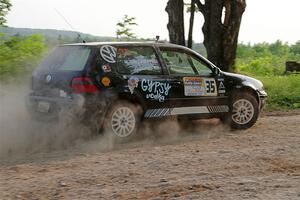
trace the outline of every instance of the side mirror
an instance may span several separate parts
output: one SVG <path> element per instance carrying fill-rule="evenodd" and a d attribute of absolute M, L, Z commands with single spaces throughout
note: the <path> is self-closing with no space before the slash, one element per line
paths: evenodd
<path fill-rule="evenodd" d="M 216 75 L 219 75 L 220 73 L 220 69 L 218 67 L 214 67 L 213 69 L 213 73 Z"/>
<path fill-rule="evenodd" d="M 217 75 L 219 75 L 221 72 L 220 68 L 216 67 L 214 69 L 214 73 Z"/>

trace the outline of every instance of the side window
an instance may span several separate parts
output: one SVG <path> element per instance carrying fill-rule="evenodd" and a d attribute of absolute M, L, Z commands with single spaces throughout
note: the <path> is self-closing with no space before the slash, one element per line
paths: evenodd
<path fill-rule="evenodd" d="M 117 51 L 117 58 L 118 72 L 122 74 L 143 75 L 158 75 L 162 74 L 162 70 L 154 50 L 152 47 L 119 47 Z"/>
<path fill-rule="evenodd" d="M 170 74 L 173 75 L 195 75 L 197 74 L 193 68 L 192 66 L 193 64 L 191 58 L 190 60 L 190 56 L 184 53 L 176 51 L 160 49 L 162 53 L 162 56 L 166 64 Z"/>
<path fill-rule="evenodd" d="M 165 62 L 168 68 L 170 74 L 194 75 L 209 75 L 213 72 L 211 70 L 207 65 L 207 64 L 200 60 L 196 58 L 195 57 L 183 52 L 172 50 L 166 49 L 168 50 L 162 49 L 161 48 L 162 55 Z"/>
<path fill-rule="evenodd" d="M 207 64 L 199 60 L 192 57 L 191 56 L 192 63 L 193 65 L 196 69 L 200 76 L 201 75 L 208 75 L 212 74 L 212 70 L 207 66 Z"/>

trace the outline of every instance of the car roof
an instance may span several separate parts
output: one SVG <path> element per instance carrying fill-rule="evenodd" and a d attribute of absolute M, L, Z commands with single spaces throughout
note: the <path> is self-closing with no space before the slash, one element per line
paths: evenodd
<path fill-rule="evenodd" d="M 96 46 L 111 45 L 122 46 L 120 45 L 131 46 L 140 46 L 138 45 L 145 46 L 154 46 L 163 47 L 180 48 L 186 48 L 183 46 L 169 43 L 161 42 L 90 42 L 86 43 L 82 43 L 66 44 L 65 44 L 61 46 Z"/>
<path fill-rule="evenodd" d="M 147 46 L 152 47 L 154 46 L 159 47 L 172 48 L 177 49 L 186 50 L 190 52 L 192 51 L 191 49 L 184 46 L 163 42 L 157 41 L 159 42 L 151 41 L 147 41 L 143 42 L 93 42 L 83 43 L 65 44 L 60 46 L 92 46 L 97 47 L 105 45 L 120 46 Z M 200 54 L 196 52 L 196 53 L 210 64 L 210 65 L 215 66 L 215 65 L 208 60 L 204 59 L 206 58 Z"/>

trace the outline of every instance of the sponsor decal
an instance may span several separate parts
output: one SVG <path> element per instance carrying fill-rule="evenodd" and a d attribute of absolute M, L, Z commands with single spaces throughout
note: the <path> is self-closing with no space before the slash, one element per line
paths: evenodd
<path fill-rule="evenodd" d="M 100 52 L 101 56 L 106 62 L 111 63 L 116 63 L 117 51 L 118 50 L 114 47 L 109 45 L 105 45 L 101 47 Z"/>
<path fill-rule="evenodd" d="M 128 81 L 128 87 L 132 95 L 134 92 L 135 88 L 139 87 L 138 86 L 139 80 L 137 77 L 130 77 Z"/>
<path fill-rule="evenodd" d="M 110 65 L 106 64 L 107 65 L 103 65 L 102 68 L 103 72 L 111 72 L 111 68 Z"/>
<path fill-rule="evenodd" d="M 101 81 L 101 82 L 105 87 L 109 87 L 111 83 L 111 80 L 107 77 L 103 77 Z"/>
<path fill-rule="evenodd" d="M 184 84 L 184 88 L 185 96 L 204 96 L 205 94 L 205 87 L 203 79 L 199 77 L 184 77 L 183 80 Z"/>
<path fill-rule="evenodd" d="M 211 78 L 192 77 L 184 77 L 183 80 L 184 84 L 184 88 L 185 96 L 217 96 L 217 88 L 215 79 Z"/>
<path fill-rule="evenodd" d="M 152 99 L 157 100 L 160 102 L 164 102 L 166 98 L 169 94 L 170 88 L 171 90 L 171 85 L 168 83 L 164 83 L 157 81 L 143 79 L 141 82 L 141 88 L 146 94 L 146 98 L 148 99 Z"/>
<path fill-rule="evenodd" d="M 218 91 L 221 95 L 222 94 L 226 93 L 225 86 L 223 81 L 220 81 L 218 89 Z"/>

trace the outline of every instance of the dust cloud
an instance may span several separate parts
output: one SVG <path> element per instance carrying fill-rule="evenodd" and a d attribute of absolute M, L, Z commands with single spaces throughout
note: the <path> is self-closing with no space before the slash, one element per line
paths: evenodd
<path fill-rule="evenodd" d="M 17 156 L 24 156 L 37 153 L 44 153 L 69 149 L 76 149 L 82 152 L 86 152 L 103 151 L 140 146 L 167 144 L 176 143 L 189 140 L 214 137 L 218 136 L 228 128 L 221 126 L 219 120 L 209 120 L 191 121 L 186 125 L 179 124 L 175 117 L 164 120 L 145 121 L 142 126 L 137 138 L 129 144 L 116 144 L 111 134 L 95 134 L 89 127 L 69 117 L 71 113 L 61 114 L 58 122 L 40 122 L 33 120 L 26 109 L 26 97 L 29 91 L 28 87 L 23 86 L 1 85 L 0 90 L 0 157 L 9 158 Z"/>
<path fill-rule="evenodd" d="M 146 122 L 142 125 L 141 138 L 141 144 L 146 145 L 165 145 L 174 144 L 196 140 L 201 140 L 219 137 L 225 134 L 231 133 L 230 127 L 222 124 L 219 119 L 209 119 L 193 120 L 189 120 L 185 122 L 178 122 L 177 117 L 171 117 L 165 120 L 157 120 Z"/>
<path fill-rule="evenodd" d="M 92 132 L 89 127 L 79 123 L 74 119 L 70 118 L 69 113 L 60 114 L 60 119 L 56 122 L 40 122 L 32 119 L 26 108 L 26 97 L 29 91 L 29 89 L 23 86 L 1 85 L 0 92 L 0 158 L 3 157 L 7 158 L 17 156 L 24 156 L 29 154 L 67 149 L 70 148 L 85 148 L 90 149 L 105 150 L 114 148 L 110 139 L 107 135 L 102 136 L 102 140 L 93 133 Z M 88 140 L 90 142 L 90 146 L 86 148 L 87 142 Z M 98 140 L 96 142 L 92 140 Z"/>

